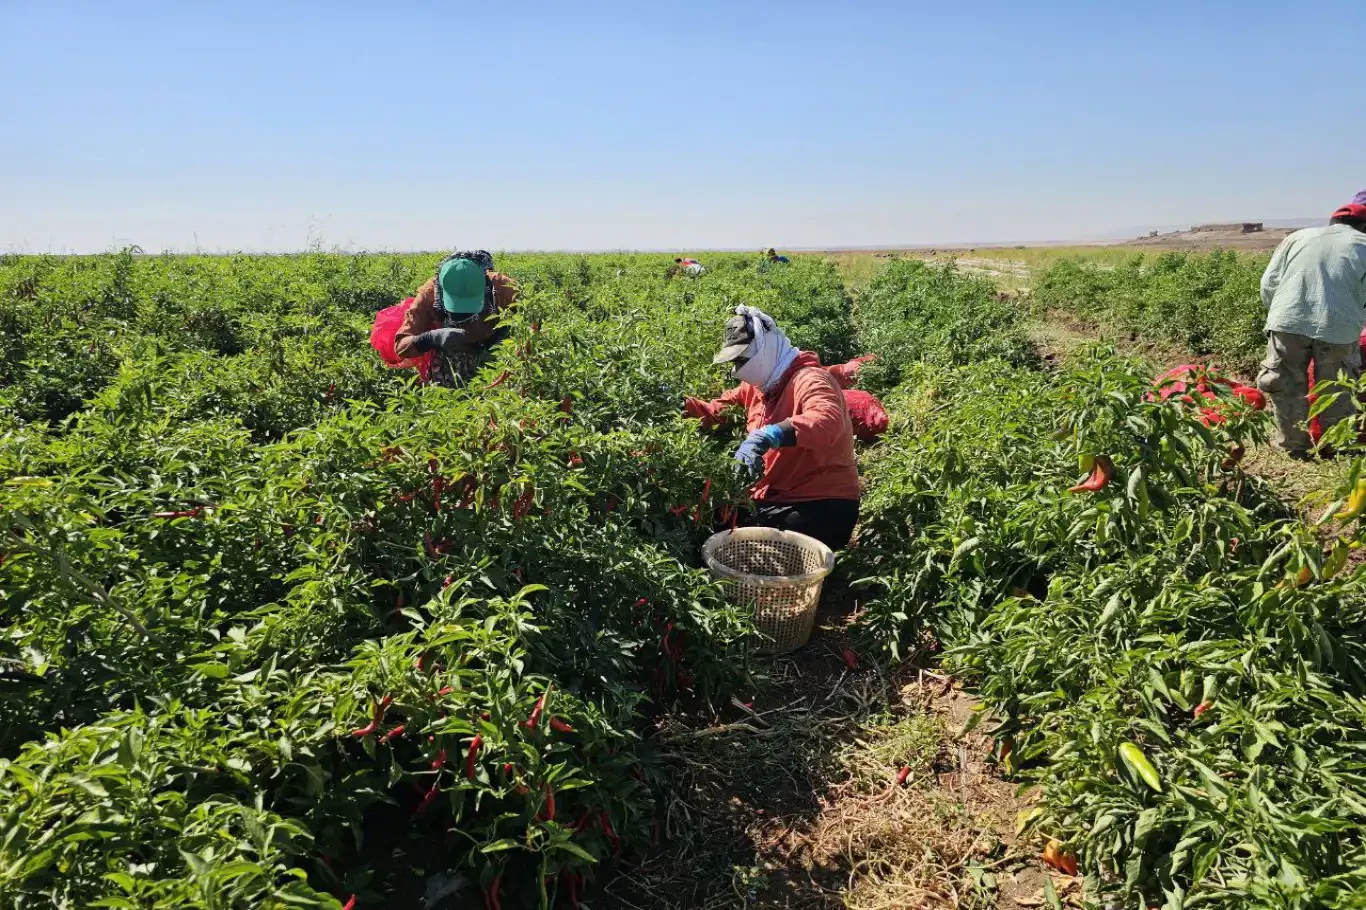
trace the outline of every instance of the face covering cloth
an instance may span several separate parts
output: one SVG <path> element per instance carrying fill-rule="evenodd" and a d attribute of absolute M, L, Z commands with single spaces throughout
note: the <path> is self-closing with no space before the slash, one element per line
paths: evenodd
<path fill-rule="evenodd" d="M 796 359 L 799 352 L 789 341 L 770 316 L 755 307 L 737 306 L 735 313 L 749 319 L 754 333 L 754 340 L 745 355 L 750 359 L 734 373 L 737 378 L 754 386 L 768 394 Z"/>

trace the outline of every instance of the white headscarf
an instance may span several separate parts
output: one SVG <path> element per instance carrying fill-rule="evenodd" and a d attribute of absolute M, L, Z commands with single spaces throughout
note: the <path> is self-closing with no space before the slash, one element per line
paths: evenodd
<path fill-rule="evenodd" d="M 791 344 L 784 333 L 770 316 L 755 307 L 742 305 L 736 307 L 735 314 L 748 318 L 755 337 L 745 354 L 750 359 L 734 373 L 740 380 L 749 383 L 767 394 L 792 365 L 800 352 Z"/>

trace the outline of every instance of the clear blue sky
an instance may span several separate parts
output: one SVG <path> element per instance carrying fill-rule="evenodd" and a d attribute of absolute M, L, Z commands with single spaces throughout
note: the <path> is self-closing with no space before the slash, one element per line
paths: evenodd
<path fill-rule="evenodd" d="M 87 251 L 136 242 L 146 249 L 275 250 L 321 245 L 351 249 L 750 248 L 1076 239 L 1134 228 L 1208 220 L 1323 216 L 1366 185 L 1366 128 L 1360 78 L 1366 2 L 1066 2 L 608 3 L 188 2 L 0 0 L 0 251 Z"/>

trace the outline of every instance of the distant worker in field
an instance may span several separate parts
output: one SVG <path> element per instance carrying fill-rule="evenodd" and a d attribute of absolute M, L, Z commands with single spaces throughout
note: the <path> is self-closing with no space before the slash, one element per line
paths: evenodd
<path fill-rule="evenodd" d="M 776 264 L 788 264 L 790 261 L 788 257 L 777 254 L 775 248 L 769 248 L 764 255 L 767 261 Z"/>
<path fill-rule="evenodd" d="M 723 346 L 713 363 L 730 365 L 742 384 L 737 400 L 746 407 L 748 435 L 735 453 L 735 458 L 757 481 L 752 491 L 753 513 L 742 517 L 742 524 L 794 531 L 816 538 L 837 551 L 848 544 L 859 514 L 860 486 L 855 460 L 853 428 L 843 392 L 835 377 L 822 367 L 816 354 L 797 350 L 770 316 L 755 307 L 740 306 L 725 324 Z M 684 404 L 688 415 L 701 418 L 712 412 L 708 403 L 689 397 Z"/>
<path fill-rule="evenodd" d="M 494 270 L 493 258 L 487 251 L 456 252 L 439 263 L 435 276 L 420 287 L 395 336 L 394 349 L 401 358 L 417 358 L 429 352 L 433 357 L 427 381 L 451 387 L 467 383 L 488 358 L 491 348 L 506 336 L 506 330 L 498 326 L 500 317 L 516 300 L 519 288 L 511 278 Z"/>
<path fill-rule="evenodd" d="M 1361 373 L 1360 339 L 1366 314 L 1366 202 L 1354 202 L 1336 210 L 1327 226 L 1296 231 L 1287 237 L 1275 252 L 1261 280 L 1261 300 L 1269 311 L 1266 324 L 1267 352 L 1256 384 L 1271 397 L 1277 426 L 1274 444 L 1295 458 L 1307 458 L 1312 443 L 1303 425 L 1307 417 L 1308 369 L 1312 359 L 1318 380 L 1331 380 L 1342 374 L 1354 381 Z M 1324 431 L 1351 413 L 1355 407 L 1352 395 L 1342 395 L 1320 418 Z"/>
<path fill-rule="evenodd" d="M 681 273 L 696 276 L 703 274 L 706 270 L 697 260 L 684 257 L 675 258 L 675 264 L 670 273 L 671 275 Z"/>

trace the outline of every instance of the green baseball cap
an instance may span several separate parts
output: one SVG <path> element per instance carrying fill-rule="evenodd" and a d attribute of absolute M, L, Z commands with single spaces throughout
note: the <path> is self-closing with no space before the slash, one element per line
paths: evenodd
<path fill-rule="evenodd" d="M 485 269 L 478 263 L 469 259 L 453 259 L 441 265 L 438 274 L 438 283 L 441 289 L 441 306 L 449 313 L 463 315 L 477 314 L 483 309 L 485 297 Z"/>

